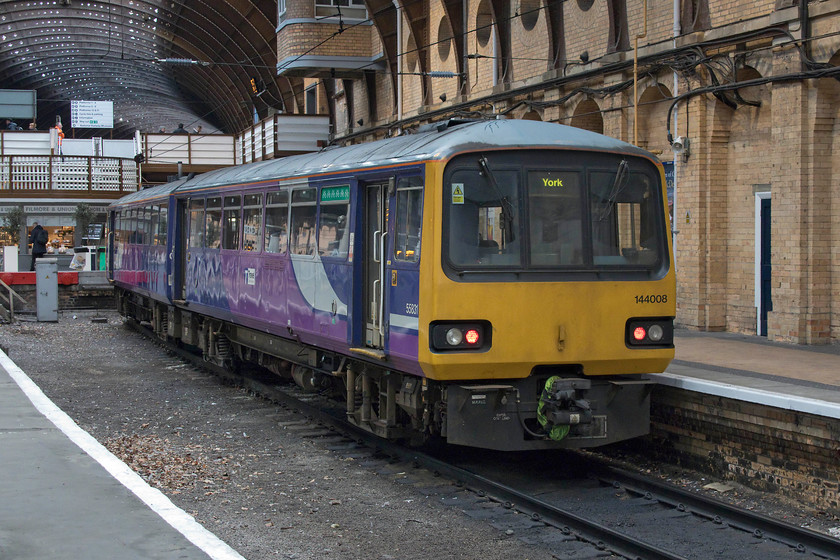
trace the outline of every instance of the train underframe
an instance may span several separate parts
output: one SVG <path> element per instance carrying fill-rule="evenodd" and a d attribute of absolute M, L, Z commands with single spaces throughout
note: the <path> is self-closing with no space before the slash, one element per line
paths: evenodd
<path fill-rule="evenodd" d="M 150 325 L 158 337 L 197 349 L 208 362 L 234 370 L 241 363 L 255 364 L 276 375 L 292 380 L 304 390 L 328 395 L 345 406 L 348 421 L 385 439 L 406 441 L 416 446 L 441 437 L 448 443 L 504 451 L 543 449 L 596 447 L 647 434 L 649 429 L 649 407 L 652 382 L 637 377 L 600 377 L 593 379 L 582 376 L 580 366 L 540 366 L 523 379 L 441 382 L 389 369 L 385 362 L 377 363 L 305 345 L 293 339 L 276 336 L 173 306 L 117 288 L 118 311 L 124 316 Z"/>

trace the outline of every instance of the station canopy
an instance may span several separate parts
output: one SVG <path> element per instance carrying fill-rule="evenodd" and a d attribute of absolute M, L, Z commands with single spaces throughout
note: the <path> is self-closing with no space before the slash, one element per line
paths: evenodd
<path fill-rule="evenodd" d="M 111 135 L 115 138 L 128 138 L 137 130 L 144 132 L 172 131 L 182 122 L 190 132 L 201 125 L 203 133 L 237 133 L 268 114 L 285 109 L 292 100 L 293 79 L 276 78 L 276 40 L 277 0 L 120 0 L 98 1 L 62 0 L 5 0 L 0 3 L 0 89 L 37 90 L 37 128 L 46 130 L 60 116 L 66 131 L 70 122 L 70 101 L 113 101 L 114 129 L 106 130 L 73 129 L 74 137 Z"/>

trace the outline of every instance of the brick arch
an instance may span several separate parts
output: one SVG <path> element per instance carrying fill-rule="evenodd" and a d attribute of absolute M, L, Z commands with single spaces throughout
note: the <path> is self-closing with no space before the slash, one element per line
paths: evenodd
<path fill-rule="evenodd" d="M 651 150 L 661 150 L 664 154 L 671 150 L 667 142 L 667 113 L 672 95 L 669 87 L 659 82 L 655 82 L 644 89 L 639 98 L 637 109 L 638 115 L 635 120 L 638 124 L 639 129 L 637 134 L 639 146 Z"/>
<path fill-rule="evenodd" d="M 603 115 L 599 106 L 595 100 L 591 99 L 585 99 L 578 104 L 575 109 L 574 114 L 570 121 L 570 125 L 579 128 L 602 134 L 604 131 L 604 124 Z"/>
<path fill-rule="evenodd" d="M 542 115 L 536 110 L 532 109 L 523 114 L 520 118 L 524 120 L 542 121 Z"/>

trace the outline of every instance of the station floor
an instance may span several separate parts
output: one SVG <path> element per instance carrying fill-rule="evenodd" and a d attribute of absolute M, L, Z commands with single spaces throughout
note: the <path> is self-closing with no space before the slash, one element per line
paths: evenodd
<path fill-rule="evenodd" d="M 168 500 L 162 493 L 151 487 L 58 409 L 8 356 L 0 350 L 0 481 L 0 557 L 19 560 L 80 559 L 195 559 L 242 560 L 241 556 Z M 773 343 L 760 337 L 721 333 L 703 333 L 678 330 L 676 334 L 676 358 L 665 373 L 652 375 L 657 383 L 836 418 L 840 417 L 840 346 L 810 347 Z"/>
<path fill-rule="evenodd" d="M 712 333 L 678 330 L 675 334 L 675 358 L 665 373 L 650 375 L 658 383 L 704 393 L 833 418 L 840 418 L 840 345 L 806 346 L 771 342 L 763 337 L 726 333 Z"/>

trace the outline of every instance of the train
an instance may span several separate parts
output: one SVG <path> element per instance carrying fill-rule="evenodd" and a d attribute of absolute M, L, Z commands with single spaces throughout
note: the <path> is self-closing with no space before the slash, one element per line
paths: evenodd
<path fill-rule="evenodd" d="M 338 401 L 350 422 L 381 437 L 420 445 L 430 441 L 504 451 L 599 447 L 649 433 L 651 381 L 644 374 L 663 372 L 673 358 L 676 284 L 663 165 L 649 152 L 611 137 L 555 123 L 510 119 L 478 120 L 450 119 L 385 139 L 219 169 L 131 193 L 108 206 L 108 278 L 115 288 L 117 308 L 123 316 L 148 325 L 158 336 L 201 353 L 206 361 L 233 369 L 248 362 Z"/>

